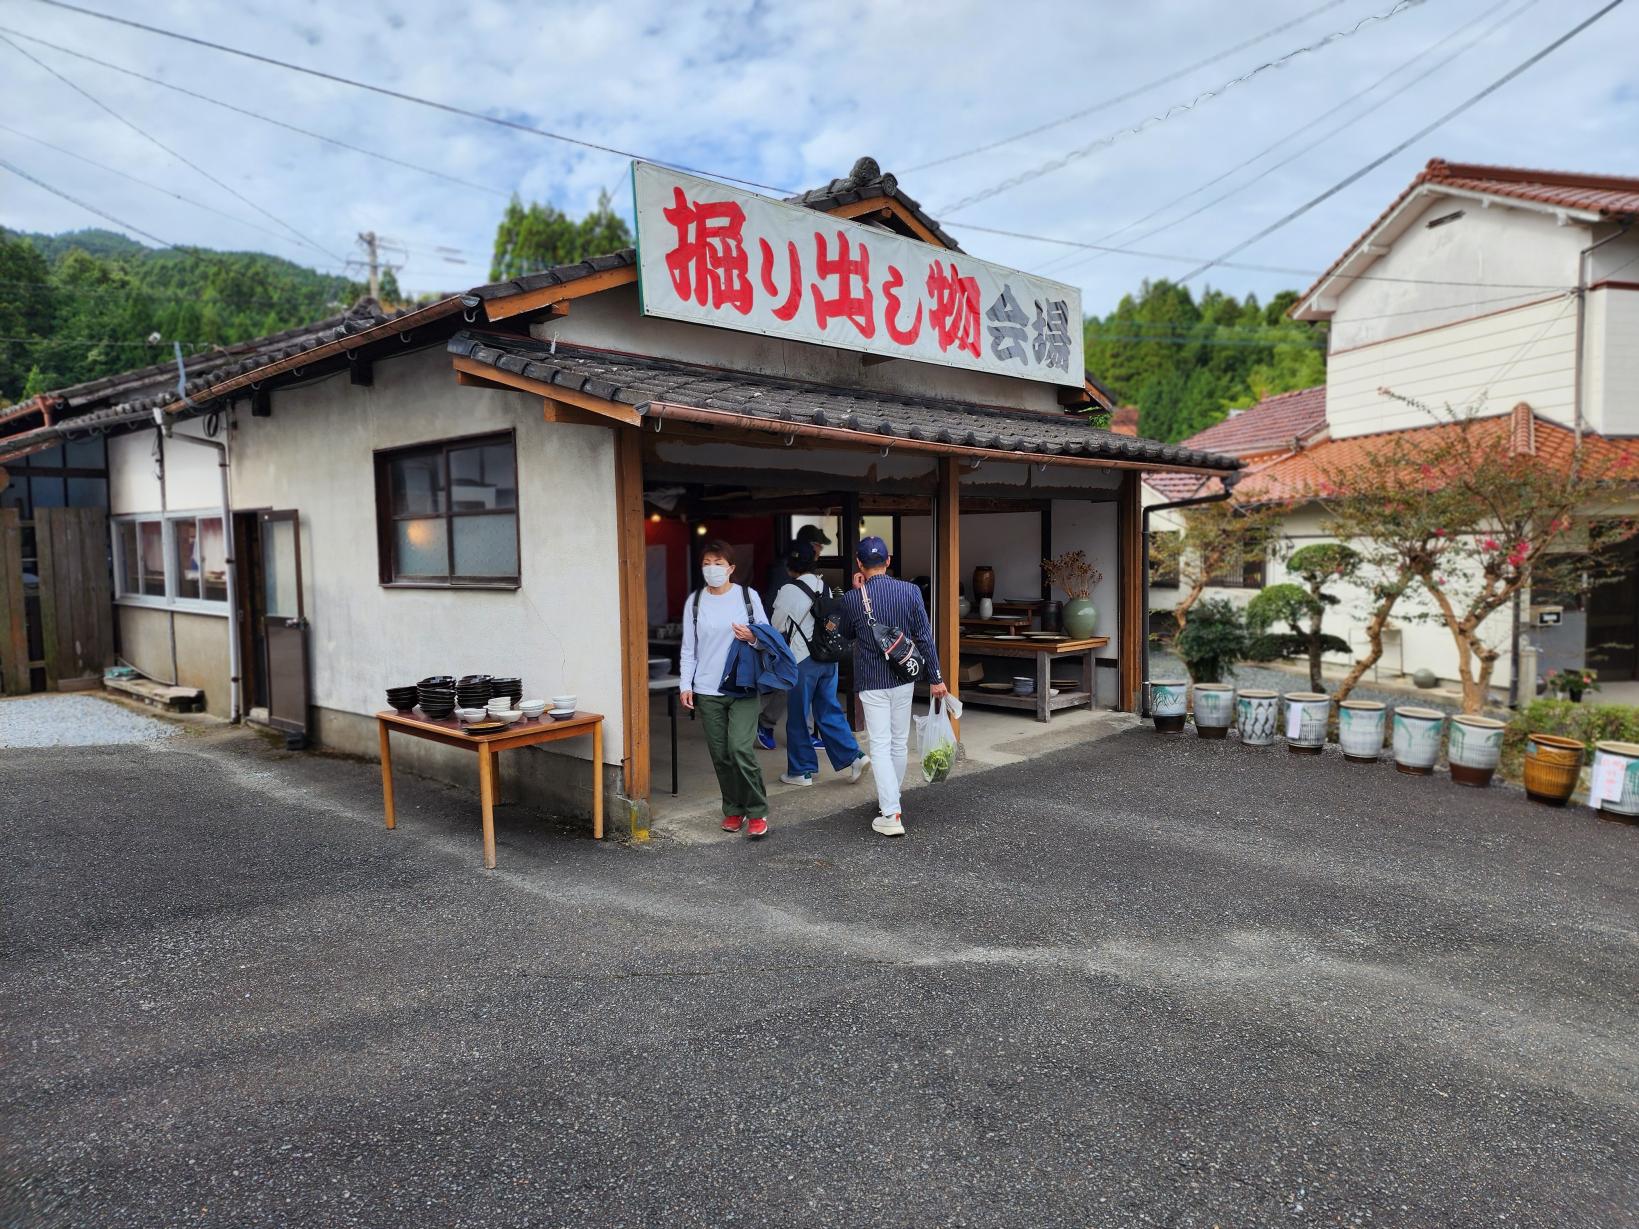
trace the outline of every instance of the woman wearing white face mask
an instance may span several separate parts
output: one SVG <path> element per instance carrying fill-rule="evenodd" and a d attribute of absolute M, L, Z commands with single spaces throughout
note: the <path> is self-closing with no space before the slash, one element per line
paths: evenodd
<path fill-rule="evenodd" d="M 732 546 L 715 540 L 706 544 L 700 564 L 705 587 L 690 595 L 685 604 L 680 665 L 680 699 L 684 706 L 698 712 L 720 787 L 724 830 L 761 838 L 768 830 L 766 793 L 755 747 L 759 707 L 757 694 L 734 697 L 721 694 L 721 683 L 733 639 L 756 643 L 749 624 L 768 622 L 759 596 L 744 586 L 731 583 L 736 561 Z"/>

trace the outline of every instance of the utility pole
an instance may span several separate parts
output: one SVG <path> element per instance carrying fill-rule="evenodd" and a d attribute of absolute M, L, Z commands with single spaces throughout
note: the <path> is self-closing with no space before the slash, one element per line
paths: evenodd
<path fill-rule="evenodd" d="M 377 234 L 373 231 L 367 231 L 358 234 L 358 242 L 364 246 L 367 256 L 365 263 L 368 273 L 369 296 L 379 303 L 380 299 L 380 271 Z"/>

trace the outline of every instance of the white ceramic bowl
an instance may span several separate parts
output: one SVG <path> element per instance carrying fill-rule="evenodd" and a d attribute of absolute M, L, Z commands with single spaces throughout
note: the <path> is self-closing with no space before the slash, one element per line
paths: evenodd
<path fill-rule="evenodd" d="M 510 724 L 519 720 L 522 714 L 519 710 L 513 709 L 491 710 L 488 715 L 492 719 L 499 720 Z"/>
<path fill-rule="evenodd" d="M 551 708 L 556 711 L 571 711 L 576 708 L 578 696 L 571 694 L 569 695 L 556 695 L 551 697 Z"/>
<path fill-rule="evenodd" d="M 511 709 L 513 705 L 509 697 L 502 696 L 489 701 L 485 707 L 490 711 L 502 711 Z"/>
<path fill-rule="evenodd" d="M 463 723 L 470 723 L 482 720 L 488 716 L 487 709 L 457 708 L 454 715 Z"/>
<path fill-rule="evenodd" d="M 547 706 L 545 701 L 520 702 L 518 710 L 525 718 L 537 718 L 545 712 Z"/>

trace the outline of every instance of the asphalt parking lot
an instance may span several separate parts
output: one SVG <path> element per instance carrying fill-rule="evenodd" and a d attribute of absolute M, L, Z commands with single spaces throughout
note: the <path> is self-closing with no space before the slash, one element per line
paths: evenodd
<path fill-rule="evenodd" d="M 498 872 L 480 870 L 474 799 L 428 782 L 400 781 L 398 831 L 383 831 L 373 765 L 275 752 L 249 734 L 181 737 L 140 745 L 0 752 L 5 1059 L 0 1077 L 0 1224 L 37 1226 L 990 1225 L 1639 1225 L 1639 829 L 1533 806 L 1514 790 L 1473 791 L 1392 771 L 1135 731 L 917 793 L 902 842 L 872 836 L 869 806 L 775 831 L 764 843 L 597 845 L 569 826 L 503 807 Z"/>

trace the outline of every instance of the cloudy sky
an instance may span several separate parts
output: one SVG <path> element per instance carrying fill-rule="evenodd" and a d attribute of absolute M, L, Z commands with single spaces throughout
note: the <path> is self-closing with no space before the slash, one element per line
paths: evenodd
<path fill-rule="evenodd" d="M 1145 277 L 1176 276 L 1237 243 L 1395 146 L 1605 5 L 1603 0 L 1425 0 L 1261 72 L 1256 69 L 1396 9 L 1395 0 L 1150 0 L 1146 4 L 995 0 L 927 5 L 849 2 L 464 0 L 462 4 L 264 0 L 82 0 L 85 7 L 655 159 L 792 191 L 844 174 L 858 155 L 872 154 L 976 255 L 1082 285 L 1088 311 L 1105 311 Z M 266 251 L 338 270 L 367 228 L 397 241 L 406 288 L 450 291 L 486 280 L 496 217 L 512 192 L 581 213 L 606 189 L 628 210 L 627 158 L 438 111 L 28 0 L 0 0 L 0 34 L 218 180 L 176 160 L 2 41 L 9 106 L 0 122 L 0 159 L 166 242 Z M 1237 258 L 1294 272 L 1215 268 L 1205 281 L 1241 293 L 1299 285 L 1334 257 L 1430 157 L 1639 175 L 1639 3 L 1628 3 L 1466 113 Z M 0 225 L 51 232 L 109 223 L 0 168 Z M 357 147 L 349 150 L 108 68 L 111 64 Z M 1102 256 L 976 230 L 971 225 L 1136 249 Z"/>

